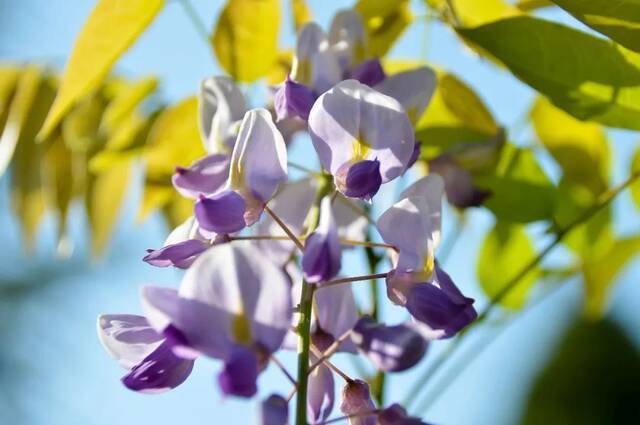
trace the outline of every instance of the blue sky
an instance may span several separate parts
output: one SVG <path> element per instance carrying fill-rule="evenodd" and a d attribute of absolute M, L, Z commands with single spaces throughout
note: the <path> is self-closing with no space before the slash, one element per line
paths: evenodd
<path fill-rule="evenodd" d="M 95 318 L 99 313 L 140 312 L 137 294 L 141 284 L 176 285 L 180 276 L 177 271 L 152 269 L 139 261 L 145 248 L 160 245 L 167 232 L 158 216 L 136 226 L 133 222 L 140 186 L 139 176 L 131 191 L 109 253 L 98 264 L 90 264 L 85 255 L 87 244 L 82 215 L 74 211 L 71 227 L 77 252 L 69 261 L 57 262 L 53 255 L 53 226 L 50 217 L 42 228 L 36 256 L 24 256 L 15 219 L 10 214 L 7 178 L 0 179 L 0 243 L 5 249 L 0 258 L 0 285 L 13 284 L 19 287 L 0 297 L 0 379 L 12 384 L 0 386 L 0 423 L 109 425 L 138 423 L 173 424 L 252 423 L 254 404 L 222 399 L 213 383 L 219 364 L 206 360 L 199 361 L 191 378 L 181 387 L 164 395 L 146 396 L 127 391 L 118 382 L 123 370 L 103 352 L 95 335 Z M 581 295 L 580 281 L 573 281 L 530 311 L 497 338 L 494 327 L 478 334 L 476 340 L 487 338 L 494 341 L 423 415 L 430 422 L 443 425 L 474 424 L 498 425 L 515 423 L 531 382 L 580 309 Z M 171 0 L 153 25 L 116 67 L 118 72 L 133 77 L 153 74 L 162 79 L 161 97 L 171 102 L 192 94 L 202 78 L 220 71 L 206 46 L 176 1 Z M 507 129 L 517 126 L 535 94 L 505 71 L 481 60 L 459 44 L 451 32 L 435 22 L 428 29 L 422 19 L 413 24 L 390 54 L 397 58 L 424 58 L 461 76 L 479 92 L 497 118 Z M 62 65 L 83 22 L 95 3 L 89 0 L 0 0 L 0 62 L 31 62 Z M 486 302 L 475 280 L 476 250 L 493 221 L 485 211 L 472 211 L 469 222 L 445 266 L 459 285 L 481 305 Z M 612 297 L 611 315 L 640 340 L 640 322 L 635 310 L 640 301 L 640 290 L 637 285 L 640 268 L 637 261 L 622 274 Z M 630 154 L 638 144 L 635 134 L 623 131 L 610 131 L 614 153 L 614 182 L 624 179 Z M 638 217 L 626 193 L 615 204 L 616 230 L 622 234 L 638 232 Z M 319 0 L 309 1 L 317 21 L 326 28 L 335 9 L 348 6 L 352 2 Z M 285 381 L 277 370 L 270 370 L 260 379 L 261 395 L 289 390 Z M 388 400 L 401 400 L 417 370 L 392 377 Z M 207 24 L 214 22 L 222 1 L 196 0 L 192 2 Z M 362 257 L 349 253 L 349 272 L 363 272 Z M 302 138 L 291 154 L 303 159 L 311 150 Z M 287 16 L 280 44 L 290 46 L 294 43 Z M 433 343 L 426 362 L 417 368 L 421 371 L 447 343 Z M 553 10 L 542 14 L 575 25 L 580 25 L 562 13 Z M 529 145 L 532 141 L 531 130 L 525 128 L 514 142 Z M 392 202 L 394 189 L 389 187 L 381 194 L 380 204 Z M 390 306 L 384 308 L 393 321 L 402 319 L 401 311 Z M 453 222 L 449 213 L 444 222 L 444 238 L 451 230 Z M 548 157 L 541 158 L 551 175 L 558 174 Z M 420 1 L 414 1 L 416 15 L 425 14 Z M 349 370 L 349 362 L 342 358 L 337 361 Z M 292 354 L 282 356 L 292 366 Z"/>

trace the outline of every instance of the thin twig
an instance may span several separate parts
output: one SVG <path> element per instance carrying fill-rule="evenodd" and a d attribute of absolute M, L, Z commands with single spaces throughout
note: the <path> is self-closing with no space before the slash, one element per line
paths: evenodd
<path fill-rule="evenodd" d="M 297 386 L 297 382 L 293 376 L 289 373 L 283 363 L 272 354 L 270 357 L 271 360 L 283 373 L 294 386 Z"/>
<path fill-rule="evenodd" d="M 352 330 L 350 329 L 343 334 L 337 339 L 323 352 L 321 356 L 319 356 L 318 360 L 309 367 L 309 375 L 316 368 L 326 360 L 327 360 L 338 350 L 340 346 L 344 341 L 350 337 Z"/>
<path fill-rule="evenodd" d="M 301 251 L 304 251 L 304 246 L 298 238 L 289 228 L 269 207 L 265 205 L 264 209 L 270 216 L 281 228 L 294 243 Z"/>
<path fill-rule="evenodd" d="M 360 281 L 365 281 L 383 278 L 387 278 L 388 272 L 386 273 L 380 273 L 364 275 L 348 277 L 346 278 L 341 278 L 325 282 L 320 284 L 317 289 L 323 289 L 332 286 L 340 284 L 349 283 Z"/>
<path fill-rule="evenodd" d="M 240 241 L 245 240 L 249 241 L 252 240 L 270 240 L 289 241 L 292 239 L 288 236 L 280 235 L 253 235 L 249 236 L 229 236 L 229 240 L 233 241 L 234 240 Z M 342 245 L 357 246 L 374 247 L 390 249 L 397 251 L 396 247 L 390 244 L 374 242 L 363 241 L 359 241 L 347 239 L 340 239 L 340 244 Z M 301 241 L 306 240 L 306 236 L 301 236 L 297 238 Z"/>
<path fill-rule="evenodd" d="M 323 360 L 325 365 L 342 378 L 345 382 L 350 383 L 354 380 L 351 378 L 344 372 L 327 359 Z M 311 352 L 317 357 L 321 357 L 323 354 L 315 345 L 311 345 L 310 348 Z"/>

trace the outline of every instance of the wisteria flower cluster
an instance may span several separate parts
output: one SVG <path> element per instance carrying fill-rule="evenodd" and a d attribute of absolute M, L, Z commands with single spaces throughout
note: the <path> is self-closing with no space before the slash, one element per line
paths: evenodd
<path fill-rule="evenodd" d="M 194 201 L 193 216 L 170 233 L 163 247 L 149 251 L 143 260 L 153 266 L 187 269 L 178 288 L 142 287 L 141 298 L 144 315 L 111 314 L 98 317 L 98 335 L 106 350 L 128 371 L 121 381 L 129 389 L 152 394 L 175 388 L 186 380 L 199 357 L 209 357 L 222 362 L 216 382 L 224 395 L 251 398 L 257 393 L 259 376 L 281 350 L 298 349 L 300 365 L 289 396 L 275 394 L 260 403 L 260 424 L 283 425 L 289 422 L 290 401 L 298 393 L 297 417 L 314 424 L 326 422 L 336 406 L 335 377 L 345 381 L 338 409 L 353 424 L 407 425 L 424 423 L 397 404 L 376 407 L 366 381 L 348 376 L 331 361 L 335 352 L 364 356 L 377 370 L 389 373 L 410 369 L 423 358 L 431 341 L 452 337 L 476 318 L 473 300 L 464 296 L 438 262 L 435 253 L 441 240 L 442 200 L 446 181 L 434 172 L 412 183 L 375 222 L 366 215 L 381 186 L 403 175 L 419 157 L 421 143 L 414 138 L 414 125 L 426 108 L 436 85 L 435 73 L 426 66 L 387 77 L 378 58 L 370 58 L 362 19 L 352 10 L 338 12 L 327 35 L 316 23 L 308 23 L 300 30 L 291 74 L 274 92 L 273 109 L 247 109 L 247 101 L 232 79 L 214 76 L 202 82 L 199 95 L 199 116 L 202 141 L 209 155 L 184 168 L 178 167 L 171 181 L 178 193 Z M 411 320 L 399 324 L 381 323 L 359 312 L 349 283 L 385 276 L 388 301 L 406 308 Z M 288 120 L 307 130 L 323 171 L 297 181 L 288 181 L 287 145 L 290 138 L 284 128 Z M 362 246 L 384 251 L 391 265 L 382 275 L 341 277 L 343 250 Z"/>

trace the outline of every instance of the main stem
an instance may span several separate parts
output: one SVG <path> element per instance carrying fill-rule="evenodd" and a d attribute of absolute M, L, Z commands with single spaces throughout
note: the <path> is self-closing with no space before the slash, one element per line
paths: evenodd
<path fill-rule="evenodd" d="M 313 300 L 313 296 L 316 288 L 314 284 L 309 284 L 303 279 L 302 286 L 301 296 L 299 304 L 299 321 L 297 327 L 297 332 L 299 336 L 298 353 L 298 377 L 297 375 L 298 388 L 296 400 L 296 414 L 295 425 L 307 425 L 307 394 L 309 362 L 309 356 L 311 341 L 310 329 Z M 314 204 L 309 214 L 308 221 L 307 234 L 314 230 L 317 226 L 319 221 L 319 210 L 322 199 L 329 191 L 331 187 L 331 182 L 327 179 L 322 179 L 319 184 Z"/>

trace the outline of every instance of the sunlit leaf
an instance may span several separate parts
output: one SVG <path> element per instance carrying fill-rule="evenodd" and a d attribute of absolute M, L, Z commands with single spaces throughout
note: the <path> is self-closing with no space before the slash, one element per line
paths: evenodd
<path fill-rule="evenodd" d="M 503 18 L 520 15 L 523 12 L 514 6 L 503 0 L 453 0 L 453 4 L 455 8 L 457 15 L 463 26 L 468 27 L 473 27 L 499 20 Z"/>
<path fill-rule="evenodd" d="M 553 105 L 544 98 L 538 98 L 531 112 L 531 118 L 534 129 L 539 139 L 559 164 L 567 182 L 583 185 L 596 194 L 600 193 L 608 187 L 608 146 L 606 136 L 602 127 L 595 123 L 579 121 Z"/>
<path fill-rule="evenodd" d="M 595 30 L 609 37 L 627 48 L 640 52 L 640 1 L 634 0 L 553 0 L 553 2 L 564 9 L 576 18 Z"/>
<path fill-rule="evenodd" d="M 229 0 L 225 6 L 219 18 L 212 37 L 212 41 L 217 58 L 222 68 L 235 79 L 242 82 L 252 82 L 266 75 L 272 67 L 277 57 L 278 51 L 277 47 L 278 43 L 280 16 L 280 0 Z"/>
<path fill-rule="evenodd" d="M 535 250 L 530 240 L 522 226 L 498 223 L 487 235 L 480 250 L 477 267 L 478 278 L 482 288 L 489 298 L 492 299 L 499 295 L 509 281 L 535 257 Z M 526 302 L 528 293 L 538 278 L 539 270 L 535 269 L 525 276 L 501 301 L 501 305 L 514 309 L 521 308 Z"/>
<path fill-rule="evenodd" d="M 10 105 L 20 73 L 20 69 L 16 67 L 6 66 L 1 66 L 0 69 L 0 134 L 2 133 L 7 118 Z M 0 166 L 0 177 L 2 174 L 3 167 Z M 0 164 L 2 161 L 2 154 L 0 154 Z M 0 147 L 0 152 L 2 151 L 2 147 Z"/>
<path fill-rule="evenodd" d="M 291 7 L 295 30 L 296 34 L 304 24 L 308 22 L 312 21 L 312 17 L 310 9 L 305 0 L 290 0 L 290 7 Z"/>
<path fill-rule="evenodd" d="M 517 77 L 545 95 L 558 107 L 578 118 L 596 121 L 611 126 L 640 130 L 640 56 L 604 40 L 566 26 L 536 18 L 525 16 L 505 19 L 470 29 L 461 28 L 457 30 L 467 41 L 501 61 Z"/>
<path fill-rule="evenodd" d="M 114 132 L 119 125 L 124 123 L 128 117 L 141 102 L 151 93 L 157 88 L 158 82 L 155 77 L 148 77 L 135 82 L 122 85 L 116 92 L 106 108 L 102 117 L 100 128 L 107 132 Z"/>
<path fill-rule="evenodd" d="M 267 80 L 268 84 L 273 85 L 281 84 L 284 81 L 291 71 L 292 68 L 293 52 L 290 50 L 278 52 L 277 58 L 275 62 L 269 72 L 267 76 Z"/>
<path fill-rule="evenodd" d="M 491 196 L 487 200 L 485 204 L 496 216 L 500 220 L 523 223 L 552 218 L 556 201 L 556 189 L 538 163 L 532 151 L 507 144 L 504 148 L 500 161 L 494 173 L 489 175 L 476 177 L 476 183 L 491 192 Z"/>
<path fill-rule="evenodd" d="M 104 138 L 98 131 L 106 103 L 102 93 L 98 91 L 79 101 L 62 120 L 61 127 L 65 142 L 70 149 L 75 152 L 93 152 L 100 148 L 105 142 Z"/>
<path fill-rule="evenodd" d="M 136 221 L 140 223 L 144 221 L 150 214 L 159 209 L 162 208 L 169 203 L 175 194 L 175 191 L 173 187 L 167 184 L 163 185 L 153 184 L 147 182 L 145 185 L 143 195 L 137 214 Z"/>
<path fill-rule="evenodd" d="M 515 6 L 520 10 L 528 12 L 547 7 L 554 6 L 554 3 L 550 0 L 517 0 Z"/>
<path fill-rule="evenodd" d="M 354 7 L 362 15 L 368 35 L 368 50 L 371 55 L 377 57 L 381 57 L 385 55 L 414 19 L 410 7 L 410 2 L 407 0 L 359 0 Z"/>
<path fill-rule="evenodd" d="M 20 77 L 14 98 L 10 108 L 8 119 L 3 134 L 2 143 L 9 143 L 15 146 L 12 164 L 12 206 L 22 227 L 25 246 L 29 251 L 33 245 L 33 239 L 45 209 L 45 199 L 42 172 L 41 168 L 42 164 L 43 146 L 35 142 L 35 137 L 43 122 L 55 96 L 55 89 L 50 78 L 34 67 L 28 67 Z"/>
<path fill-rule="evenodd" d="M 640 180 L 633 183 L 630 189 L 632 198 L 636 205 L 640 208 Z M 638 149 L 634 155 L 631 166 L 631 173 L 636 173 L 640 172 L 640 149 Z"/>
<path fill-rule="evenodd" d="M 59 131 L 53 138 L 52 142 L 45 147 L 44 160 L 44 177 L 43 181 L 47 188 L 47 204 L 56 210 L 58 222 L 58 243 L 62 242 L 65 236 L 68 212 L 74 194 L 73 175 L 73 155 L 70 149 L 66 145 Z"/>
<path fill-rule="evenodd" d="M 169 228 L 173 229 L 182 223 L 193 214 L 193 201 L 185 198 L 173 191 L 171 200 L 164 205 L 162 212 L 164 217 L 167 222 Z"/>
<path fill-rule="evenodd" d="M 75 103 L 97 88 L 105 78 L 116 61 L 135 41 L 138 37 L 148 26 L 164 5 L 164 0 L 100 0 L 85 23 L 77 39 L 66 67 L 60 89 L 53 106 L 41 131 L 39 137 L 44 138 L 48 135 Z"/>
<path fill-rule="evenodd" d="M 596 260 L 589 262 L 583 263 L 583 270 L 585 289 L 585 300 L 584 311 L 587 316 L 591 318 L 600 318 L 606 309 L 608 297 L 611 288 L 617 276 L 622 270 L 640 251 L 640 236 L 637 236 L 624 239 L 616 240 L 609 251 Z"/>
<path fill-rule="evenodd" d="M 103 253 L 110 239 L 117 221 L 128 186 L 131 172 L 131 164 L 129 160 L 124 162 L 114 163 L 112 167 L 96 175 L 91 176 L 87 193 L 86 203 L 91 233 L 92 256 L 97 257 Z"/>

